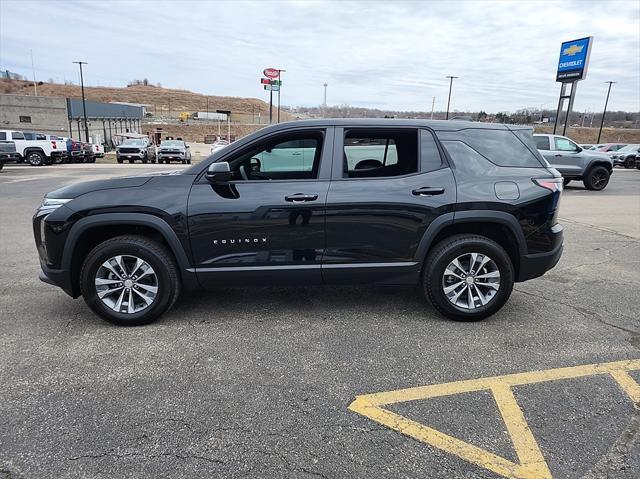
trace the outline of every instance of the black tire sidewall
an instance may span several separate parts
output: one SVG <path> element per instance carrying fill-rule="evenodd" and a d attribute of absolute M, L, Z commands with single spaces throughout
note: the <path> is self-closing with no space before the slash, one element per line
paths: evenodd
<path fill-rule="evenodd" d="M 490 316 L 502 308 L 510 296 L 514 281 L 514 269 L 508 254 L 496 243 L 486 238 L 473 235 L 464 235 L 450 238 L 442 242 L 434 248 L 433 252 L 427 259 L 423 273 L 423 286 L 427 297 L 438 311 L 447 317 L 459 321 L 478 321 Z M 462 254 L 474 252 L 488 255 L 495 263 L 500 273 L 500 287 L 497 293 L 487 305 L 478 307 L 471 311 L 453 305 L 446 296 L 442 287 L 442 279 L 446 268 L 453 259 Z"/>
<path fill-rule="evenodd" d="M 44 163 L 44 157 L 41 153 L 36 151 L 32 151 L 27 154 L 27 162 L 32 166 L 42 166 Z M 35 163 L 32 162 L 31 159 L 32 156 L 36 156 L 39 157 L 39 162 Z"/>
<path fill-rule="evenodd" d="M 585 185 L 587 189 L 595 191 L 600 191 L 604 189 L 608 184 L 610 177 L 608 170 L 603 166 L 594 166 L 589 172 L 585 181 Z M 607 175 L 607 180 L 603 186 L 597 188 L 593 186 L 593 177 L 597 171 L 604 171 Z"/>
<path fill-rule="evenodd" d="M 150 323 L 167 310 L 171 303 L 176 286 L 172 280 L 166 263 L 167 259 L 157 254 L 154 250 L 134 241 L 123 240 L 121 241 L 110 241 L 97 246 L 86 258 L 81 271 L 80 284 L 83 297 L 87 305 L 96 313 L 103 318 L 112 323 L 123 326 L 132 326 Z M 117 255 L 131 255 L 139 257 L 148 263 L 154 270 L 158 279 L 158 292 L 155 300 L 152 305 L 137 313 L 127 314 L 116 312 L 107 307 L 97 295 L 94 282 L 96 273 L 101 265 L 108 259 Z"/>

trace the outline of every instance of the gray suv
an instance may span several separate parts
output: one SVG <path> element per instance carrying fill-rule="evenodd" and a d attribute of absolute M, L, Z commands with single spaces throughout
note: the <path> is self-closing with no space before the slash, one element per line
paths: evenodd
<path fill-rule="evenodd" d="M 604 153 L 584 149 L 568 138 L 560 135 L 544 134 L 533 134 L 536 147 L 553 168 L 557 169 L 563 176 L 565 186 L 572 180 L 582 180 L 586 189 L 599 191 L 607 187 L 613 168 L 613 161 Z"/>

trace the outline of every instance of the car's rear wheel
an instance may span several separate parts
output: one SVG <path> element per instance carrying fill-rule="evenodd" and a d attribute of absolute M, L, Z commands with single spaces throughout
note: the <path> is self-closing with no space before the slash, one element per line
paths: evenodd
<path fill-rule="evenodd" d="M 45 163 L 45 159 L 44 155 L 40 152 L 34 151 L 28 153 L 26 159 L 28 163 L 32 166 L 41 166 Z"/>
<path fill-rule="evenodd" d="M 603 190 L 608 184 L 610 178 L 610 174 L 607 168 L 600 166 L 594 166 L 588 173 L 584 180 L 585 189 L 597 191 Z"/>
<path fill-rule="evenodd" d="M 511 293 L 514 281 L 514 270 L 510 258 L 503 248 L 495 242 L 482 235 L 453 235 L 435 246 L 427 258 L 423 270 L 422 279 L 424 294 L 438 311 L 448 318 L 458 321 L 477 321 L 492 315 L 504 305 Z"/>
<path fill-rule="evenodd" d="M 108 240 L 95 247 L 89 254 L 83 263 L 80 276 L 80 286 L 83 297 L 88 306 L 97 314 L 108 321 L 118 325 L 129 326 L 147 324 L 153 321 L 170 308 L 179 296 L 180 286 L 177 268 L 171 254 L 160 244 L 141 236 L 120 236 Z"/>

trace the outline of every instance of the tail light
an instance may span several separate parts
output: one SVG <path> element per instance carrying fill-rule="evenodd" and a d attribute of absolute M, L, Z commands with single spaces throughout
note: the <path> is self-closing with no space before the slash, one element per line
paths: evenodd
<path fill-rule="evenodd" d="M 51 141 L 52 145 L 53 150 L 54 149 L 57 149 L 57 146 L 56 141 Z"/>
<path fill-rule="evenodd" d="M 539 186 L 548 190 L 552 192 L 563 192 L 563 178 L 552 177 L 554 178 L 533 178 L 532 181 Z"/>

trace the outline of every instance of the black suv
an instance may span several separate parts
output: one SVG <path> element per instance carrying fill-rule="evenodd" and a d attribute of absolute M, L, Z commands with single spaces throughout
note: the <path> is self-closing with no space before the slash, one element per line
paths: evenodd
<path fill-rule="evenodd" d="M 346 284 L 419 285 L 439 313 L 456 320 L 480 320 L 498 311 L 508 299 L 514 283 L 542 275 L 556 264 L 562 252 L 563 228 L 556 222 L 563 178 L 537 153 L 530 128 L 456 121 L 381 120 L 316 120 L 285 123 L 265 128 L 217 152 L 204 161 L 182 171 L 87 182 L 66 187 L 47 194 L 32 221 L 45 282 L 57 285 L 74 298 L 82 295 L 90 308 L 107 320 L 124 326 L 151 322 L 173 305 L 181 291 L 220 286 Z"/>

